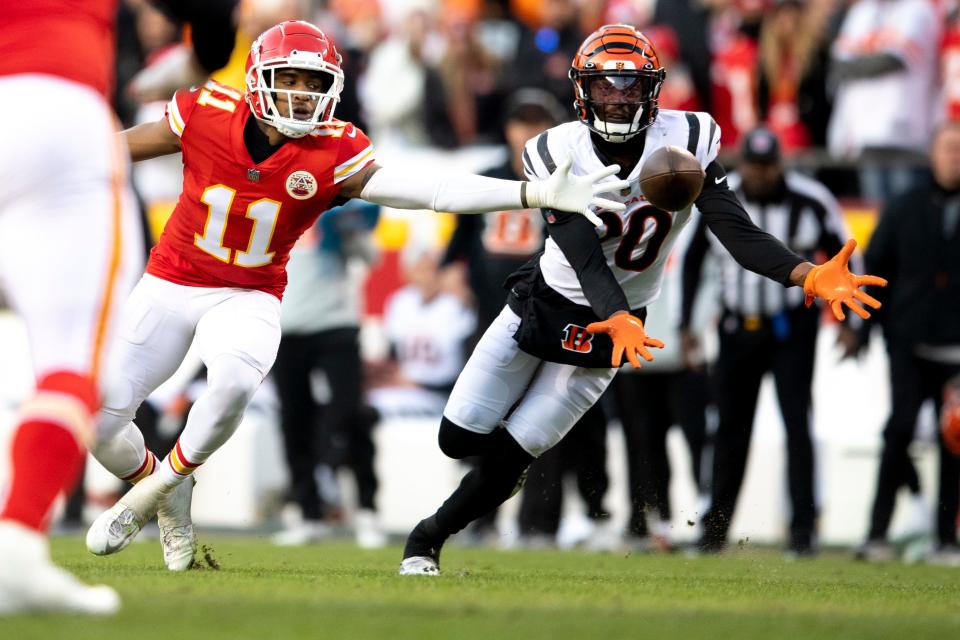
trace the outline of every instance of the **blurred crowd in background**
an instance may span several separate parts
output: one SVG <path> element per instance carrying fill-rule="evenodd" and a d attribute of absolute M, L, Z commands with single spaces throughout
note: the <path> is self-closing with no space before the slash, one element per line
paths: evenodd
<path fill-rule="evenodd" d="M 333 38 L 341 52 L 348 81 L 336 114 L 366 130 L 380 149 L 393 146 L 453 148 L 503 142 L 502 127 L 506 97 L 519 88 L 538 87 L 552 94 L 565 109 L 572 101 L 568 64 L 584 36 L 603 23 L 623 22 L 638 26 L 651 38 L 668 73 L 660 98 L 662 108 L 709 111 L 721 127 L 726 154 L 733 154 L 744 131 L 765 123 L 781 138 L 786 155 L 814 166 L 836 167 L 921 164 L 934 120 L 960 116 L 960 28 L 954 0 L 399 0 L 243 0 L 236 57 L 214 77 L 232 86 L 242 87 L 246 45 L 265 28 L 283 19 L 302 18 L 314 22 Z M 124 121 L 131 124 L 145 99 L 168 99 L 176 78 L 165 84 L 157 79 L 183 42 L 183 32 L 144 0 L 128 0 L 122 8 L 117 106 Z M 845 195 L 882 195 L 868 178 L 843 185 Z"/>
<path fill-rule="evenodd" d="M 603 23 L 636 24 L 651 38 L 668 73 L 660 95 L 661 108 L 710 112 L 723 131 L 721 159 L 729 169 L 739 164 L 742 137 L 761 126 L 778 140 L 777 162 L 821 181 L 844 206 L 847 224 L 861 242 L 868 238 L 880 211 L 900 194 L 924 183 L 935 126 L 960 115 L 960 2 L 944 0 L 243 0 L 238 8 L 238 34 L 234 58 L 213 78 L 242 89 L 245 61 L 252 40 L 271 25 L 287 19 L 308 19 L 331 36 L 343 57 L 346 85 L 335 115 L 367 131 L 380 155 L 440 158 L 482 149 L 470 168 L 501 177 L 521 177 L 517 146 L 551 125 L 574 119 L 568 65 L 584 37 Z M 334 479 L 341 466 L 355 471 L 360 496 L 356 540 L 367 547 L 386 542 L 377 527 L 371 431 L 384 415 L 437 415 L 474 342 L 504 302 L 504 293 L 488 286 L 541 249 L 544 231 L 539 219 L 506 213 L 469 233 L 448 219 L 424 230 L 413 223 L 399 231 L 390 212 L 352 203 L 324 217 L 293 253 L 284 317 L 285 340 L 274 372 L 292 481 L 291 500 L 299 506 L 303 519 L 277 536 L 278 544 L 300 544 L 328 537 L 342 515 Z M 624 371 L 595 423 L 613 420 L 628 397 L 649 387 L 662 399 L 679 383 L 685 391 L 663 413 L 628 428 L 631 516 L 626 531 L 604 531 L 606 479 L 604 439 L 574 436 L 535 464 L 521 510 L 521 534 L 529 545 L 552 544 L 558 525 L 562 475 L 573 472 L 595 527 L 590 545 L 609 549 L 629 538 L 651 550 L 671 549 L 664 434 L 673 423 L 682 425 L 692 450 L 693 472 L 706 505 L 710 499 L 710 472 L 701 472 L 701 451 L 708 442 L 710 391 L 702 360 L 680 350 L 663 356 L 662 379 L 638 384 Z M 116 109 L 125 125 L 159 119 L 174 90 L 197 81 L 183 63 L 190 33 L 145 0 L 123 0 L 120 9 Z M 154 239 L 180 192 L 180 164 L 175 157 L 137 164 L 133 179 Z M 160 438 L 171 440 L 192 396 L 189 375 L 176 388 L 145 407 L 137 422 Z M 673 267 L 662 302 L 664 319 L 680 317 L 680 269 Z M 788 546 L 799 555 L 816 550 L 808 529 Z M 470 533 L 479 541 L 495 535 L 492 517 Z M 665 320 L 651 334 L 666 339 L 680 330 Z M 865 550 L 879 558 L 884 550 L 875 546 Z M 716 537 L 705 552 L 723 548 Z"/>

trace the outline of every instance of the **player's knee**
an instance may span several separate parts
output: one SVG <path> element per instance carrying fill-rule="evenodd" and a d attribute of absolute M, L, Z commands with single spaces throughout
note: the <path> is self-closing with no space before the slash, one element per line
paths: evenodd
<path fill-rule="evenodd" d="M 139 457 L 145 448 L 143 435 L 133 423 L 128 422 L 114 430 L 107 436 L 103 435 L 102 429 L 98 428 L 96 441 L 90 450 L 94 457 L 105 467 L 115 473 L 116 461 Z"/>
<path fill-rule="evenodd" d="M 517 422 L 511 421 L 508 428 L 514 440 L 520 448 L 534 458 L 538 457 L 557 444 L 562 437 L 560 433 L 554 429 L 548 428 L 542 428 L 542 425 L 532 425 L 528 423 L 519 428 Z"/>
<path fill-rule="evenodd" d="M 112 441 L 120 433 L 124 426 L 131 423 L 134 416 L 133 412 L 125 410 L 116 410 L 103 407 L 96 417 L 96 435 L 95 442 L 98 445 Z"/>
<path fill-rule="evenodd" d="M 483 439 L 488 435 L 475 433 L 457 425 L 444 416 L 441 421 L 438 437 L 438 443 L 441 450 L 446 456 L 455 459 L 461 459 L 480 454 L 483 448 Z"/>
<path fill-rule="evenodd" d="M 125 380 L 118 380 L 109 383 L 105 392 L 102 405 L 96 419 L 97 427 L 97 441 L 102 442 L 112 439 L 123 427 L 133 421 L 140 402 L 131 383 Z"/>
<path fill-rule="evenodd" d="M 210 365 L 208 372 L 208 393 L 211 400 L 220 414 L 226 419 L 236 418 L 241 415 L 262 382 L 262 376 L 260 372 L 240 358 L 233 356 L 222 356 Z"/>

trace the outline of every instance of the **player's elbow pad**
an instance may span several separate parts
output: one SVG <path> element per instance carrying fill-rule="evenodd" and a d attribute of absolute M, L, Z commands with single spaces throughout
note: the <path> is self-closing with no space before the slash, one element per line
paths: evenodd
<path fill-rule="evenodd" d="M 403 209 L 430 209 L 436 211 L 460 213 L 480 213 L 497 210 L 526 208 L 525 197 L 526 183 L 485 177 L 471 174 L 424 175 L 400 169 L 381 167 L 374 173 L 361 192 L 361 198 L 373 203 Z"/>

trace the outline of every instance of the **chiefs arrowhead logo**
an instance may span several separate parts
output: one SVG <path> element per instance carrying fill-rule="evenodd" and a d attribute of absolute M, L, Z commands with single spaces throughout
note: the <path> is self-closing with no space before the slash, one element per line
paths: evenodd
<path fill-rule="evenodd" d="M 299 200 L 303 200 L 308 199 L 316 194 L 318 188 L 317 181 L 312 174 L 306 171 L 300 170 L 292 173 L 286 180 L 286 191 L 292 197 Z"/>
<path fill-rule="evenodd" d="M 592 350 L 592 344 L 593 334 L 587 332 L 585 328 L 581 326 L 573 324 L 567 324 L 562 333 L 561 345 L 563 349 L 579 353 L 590 353 Z"/>

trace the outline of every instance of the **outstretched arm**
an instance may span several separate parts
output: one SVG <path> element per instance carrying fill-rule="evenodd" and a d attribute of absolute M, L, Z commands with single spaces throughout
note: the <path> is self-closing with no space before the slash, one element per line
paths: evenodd
<path fill-rule="evenodd" d="M 165 118 L 160 120 L 139 125 L 123 131 L 119 133 L 130 150 L 131 159 L 135 162 L 165 155 L 173 154 L 181 151 L 181 142 L 179 137 L 173 133 Z"/>
<path fill-rule="evenodd" d="M 859 286 L 870 285 L 885 286 L 886 280 L 872 276 L 857 276 L 849 271 L 848 262 L 857 243 L 851 239 L 838 254 L 825 264 L 816 266 L 792 252 L 778 240 L 758 227 L 752 222 L 735 195 L 727 186 L 725 172 L 716 161 L 708 167 L 703 191 L 696 202 L 710 229 L 736 260 L 745 268 L 780 282 L 786 286 L 804 286 L 808 307 L 817 296 L 827 301 L 838 320 L 846 318 L 842 308 L 844 304 L 860 316 L 868 319 L 869 313 L 853 300 L 857 300 L 877 309 L 881 305 L 876 299 L 859 290 Z"/>
<path fill-rule="evenodd" d="M 582 214 L 597 226 L 603 223 L 589 208 L 594 207 L 619 212 L 626 208 L 623 204 L 599 197 L 597 194 L 616 191 L 627 187 L 628 183 L 622 179 L 601 182 L 620 171 L 618 166 L 610 166 L 586 176 L 577 176 L 570 173 L 572 159 L 568 158 L 548 179 L 541 182 L 512 181 L 485 177 L 473 174 L 431 175 L 411 169 L 387 168 L 372 164 L 343 182 L 340 193 L 344 198 L 359 197 L 372 203 L 404 209 L 426 209 L 464 214 L 476 214 L 505 209 L 549 208 Z"/>

